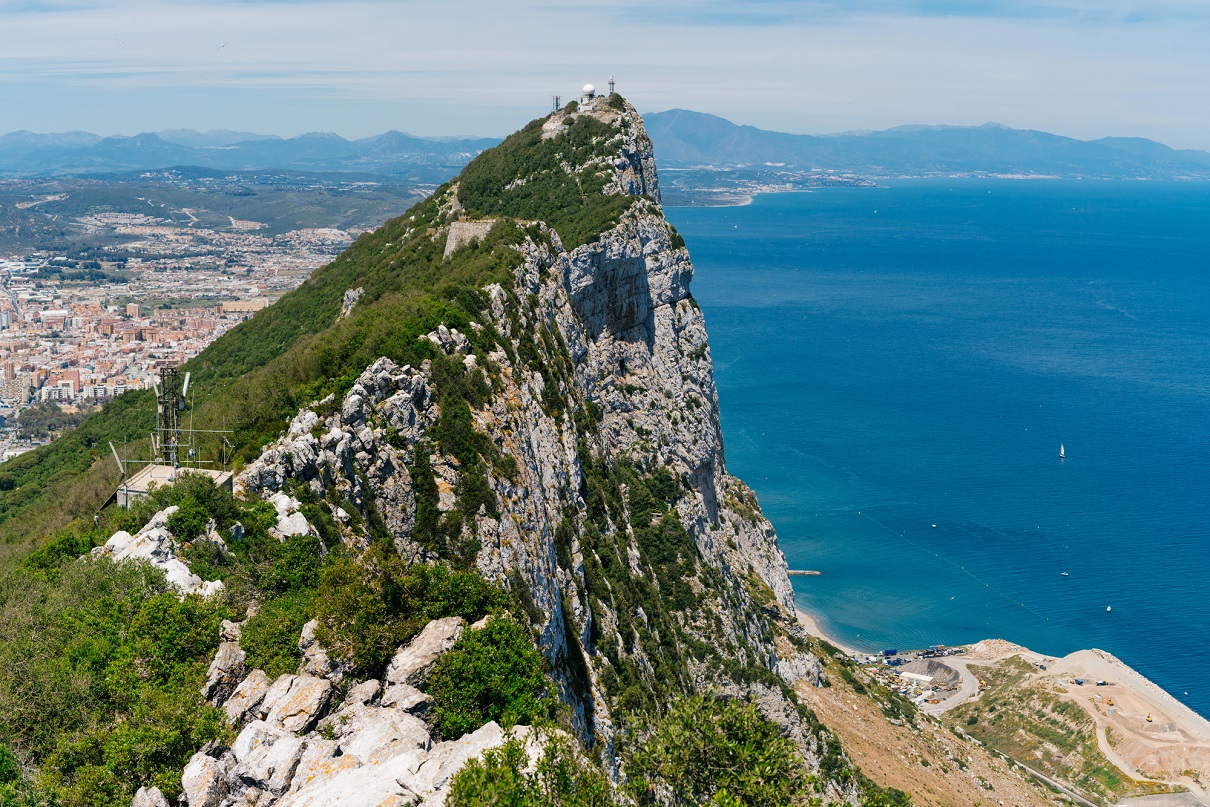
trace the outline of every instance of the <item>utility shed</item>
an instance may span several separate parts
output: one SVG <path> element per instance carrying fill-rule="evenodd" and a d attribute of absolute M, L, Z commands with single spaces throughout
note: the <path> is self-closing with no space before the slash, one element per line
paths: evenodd
<path fill-rule="evenodd" d="M 134 500 L 147 494 L 153 485 L 159 487 L 172 484 L 183 474 L 199 474 L 211 478 L 215 485 L 232 489 L 232 472 L 195 468 L 175 468 L 168 465 L 155 463 L 147 465 L 119 486 L 116 493 L 117 504 L 127 508 Z"/>

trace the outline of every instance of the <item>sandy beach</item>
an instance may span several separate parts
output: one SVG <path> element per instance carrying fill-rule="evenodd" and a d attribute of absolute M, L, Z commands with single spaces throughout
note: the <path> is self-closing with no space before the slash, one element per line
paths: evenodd
<path fill-rule="evenodd" d="M 837 647 L 850 656 L 862 654 L 860 652 L 834 637 L 827 634 L 822 628 L 818 620 L 813 616 L 796 605 L 795 609 L 798 620 L 809 635 L 822 639 Z"/>

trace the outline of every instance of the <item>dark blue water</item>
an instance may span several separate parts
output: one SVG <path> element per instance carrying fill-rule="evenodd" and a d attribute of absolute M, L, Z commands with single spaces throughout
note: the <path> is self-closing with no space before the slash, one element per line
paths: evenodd
<path fill-rule="evenodd" d="M 719 390 L 729 470 L 754 487 L 793 568 L 821 569 L 822 577 L 794 579 L 797 600 L 839 638 L 863 649 L 964 643 L 999 636 L 1051 655 L 1097 646 L 1113 653 L 1210 717 L 1210 220 L 1210 184 L 979 181 L 917 183 L 758 197 L 750 207 L 668 210 L 690 248 L 697 270 L 693 290 L 706 315 Z"/>

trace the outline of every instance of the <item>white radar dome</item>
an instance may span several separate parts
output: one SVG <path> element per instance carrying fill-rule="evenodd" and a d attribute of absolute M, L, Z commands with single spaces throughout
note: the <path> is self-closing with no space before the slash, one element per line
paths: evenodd
<path fill-rule="evenodd" d="M 586 84 L 583 88 L 583 93 L 586 95 L 590 95 L 595 93 L 595 89 L 594 85 L 590 84 Z"/>

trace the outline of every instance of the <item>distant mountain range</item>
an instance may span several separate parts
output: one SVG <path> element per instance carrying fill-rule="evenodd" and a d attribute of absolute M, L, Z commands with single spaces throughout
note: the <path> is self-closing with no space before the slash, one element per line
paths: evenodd
<path fill-rule="evenodd" d="M 991 123 L 976 127 L 911 125 L 886 130 L 817 136 L 786 134 L 736 124 L 711 114 L 677 109 L 646 115 L 646 126 L 664 167 L 765 168 L 794 171 L 815 169 L 871 178 L 965 175 L 1020 175 L 1127 179 L 1210 179 L 1210 152 L 1176 149 L 1143 138 L 1108 138 L 1084 141 L 1033 130 L 1018 130 Z M 265 170 L 328 171 L 388 175 L 421 182 L 442 182 L 499 139 L 418 137 L 395 131 L 352 141 L 331 133 L 310 133 L 291 138 L 223 130 L 175 130 L 105 138 L 85 132 L 38 134 L 22 131 L 0 136 L 0 176 L 29 176 L 99 174 L 191 166 L 230 171 Z"/>
<path fill-rule="evenodd" d="M 715 115 L 676 109 L 644 116 L 662 166 L 710 166 L 726 168 L 774 165 L 790 168 L 847 172 L 869 177 L 921 176 L 963 174 L 993 175 L 1038 175 L 1097 178 L 1210 179 L 1210 152 L 1176 149 L 1143 138 L 1112 138 L 1084 141 L 1038 131 L 1013 129 L 993 123 L 975 127 L 911 125 L 886 130 L 819 136 L 786 134 L 738 125 Z"/>
<path fill-rule="evenodd" d="M 395 131 L 352 141 L 331 133 L 310 133 L 291 138 L 218 130 L 202 133 L 191 130 L 175 130 L 129 136 L 103 137 L 85 132 L 42 134 L 20 131 L 0 136 L 0 175 L 56 175 L 125 172 L 189 166 L 238 171 L 270 169 L 353 172 L 399 175 L 422 181 L 442 182 L 479 153 L 500 141 L 486 138 L 422 138 Z"/>

